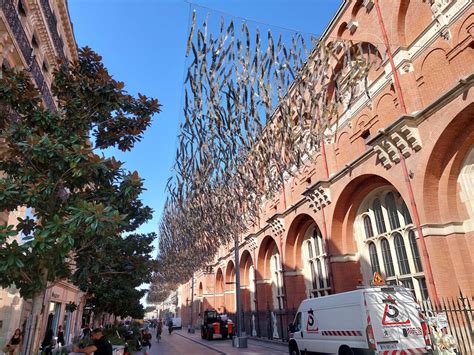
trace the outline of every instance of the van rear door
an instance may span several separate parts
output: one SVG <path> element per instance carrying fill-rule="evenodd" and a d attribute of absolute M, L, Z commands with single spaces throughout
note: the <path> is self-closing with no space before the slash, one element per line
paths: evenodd
<path fill-rule="evenodd" d="M 425 347 L 425 343 L 418 310 L 410 290 L 402 288 L 382 287 L 383 288 L 370 290 L 366 294 L 366 299 L 377 348 L 378 351 L 405 351 L 410 350 L 410 353 L 421 353 L 426 352 Z"/>

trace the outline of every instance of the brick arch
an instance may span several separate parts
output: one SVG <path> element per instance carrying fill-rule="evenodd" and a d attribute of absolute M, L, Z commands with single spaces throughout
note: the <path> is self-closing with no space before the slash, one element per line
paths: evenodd
<path fill-rule="evenodd" d="M 231 260 L 229 260 L 226 267 L 225 282 L 226 282 L 225 287 L 226 290 L 234 290 L 236 285 L 230 282 L 235 282 L 235 271 L 234 262 Z"/>
<path fill-rule="evenodd" d="M 281 251 L 278 244 L 272 236 L 266 235 L 260 244 L 258 251 L 257 263 L 257 267 L 258 273 L 262 279 L 267 279 L 271 277 L 270 270 L 270 260 L 273 251 L 276 246 L 279 254 L 282 255 Z"/>
<path fill-rule="evenodd" d="M 454 117 L 443 131 L 434 145 L 430 154 L 425 168 L 423 184 L 423 198 L 424 206 L 431 206 L 424 210 L 426 222 L 446 222 L 463 220 L 467 218 L 467 211 L 459 196 L 457 180 L 465 158 L 469 152 L 473 145 L 474 139 L 474 103 L 471 103 Z"/>
<path fill-rule="evenodd" d="M 216 272 L 215 283 L 215 293 L 217 293 L 219 294 L 224 292 L 224 281 L 223 272 L 221 268 L 218 268 Z"/>
<path fill-rule="evenodd" d="M 432 21 L 432 14 L 429 2 L 418 1 L 402 0 L 398 9 L 397 28 L 397 33 L 399 33 L 399 39 L 406 45 L 410 44 L 425 30 Z"/>
<path fill-rule="evenodd" d="M 248 250 L 244 250 L 240 258 L 240 281 L 242 286 L 248 286 L 249 280 L 249 268 L 254 265 L 253 259 L 250 252 Z"/>
<path fill-rule="evenodd" d="M 375 110 L 376 116 L 380 118 L 374 125 L 374 131 L 379 129 L 384 128 L 394 121 L 401 113 L 399 106 L 397 106 L 396 101 L 395 93 L 392 87 L 382 95 L 381 95 L 377 102 L 375 106 Z"/>
<path fill-rule="evenodd" d="M 407 43 L 406 42 L 405 27 L 405 21 L 408 8 L 410 1 L 411 0 L 401 0 L 400 3 L 398 11 L 397 20 L 397 33 L 399 38 L 398 41 L 403 44 Z"/>
<path fill-rule="evenodd" d="M 366 174 L 353 178 L 351 181 L 344 189 L 335 202 L 334 207 L 334 212 L 332 218 L 331 237 L 328 242 L 329 252 L 332 258 L 337 257 L 342 258 L 346 255 L 353 255 L 357 256 L 359 251 L 355 234 L 355 222 L 361 205 L 369 193 L 376 189 L 381 187 L 394 188 L 399 191 L 394 184 L 382 176 L 371 174 Z M 361 271 L 361 267 L 364 261 L 359 258 L 349 260 L 336 262 L 332 261 L 331 270 L 334 282 L 333 288 L 335 292 L 342 292 L 355 289 L 363 278 Z"/>
<path fill-rule="evenodd" d="M 352 10 L 351 11 L 351 18 L 354 19 L 356 18 L 358 13 L 362 7 L 362 0 L 357 0 L 353 6 Z"/>
<path fill-rule="evenodd" d="M 339 27 L 337 33 L 337 38 L 342 39 L 344 35 L 347 30 L 347 22 L 342 22 Z"/>
<path fill-rule="evenodd" d="M 302 244 L 305 234 L 307 230 L 312 224 L 317 224 L 314 220 L 310 215 L 306 214 L 300 214 L 294 218 L 289 228 L 286 240 L 285 247 L 285 270 L 291 270 L 302 269 L 301 250 Z"/>
<path fill-rule="evenodd" d="M 441 95 L 446 87 L 450 87 L 453 83 L 454 80 L 452 68 L 446 56 L 446 51 L 440 48 L 435 48 L 424 56 L 421 67 L 421 74 L 423 79 L 423 83 L 421 90 L 423 104 L 426 105 L 430 103 Z"/>

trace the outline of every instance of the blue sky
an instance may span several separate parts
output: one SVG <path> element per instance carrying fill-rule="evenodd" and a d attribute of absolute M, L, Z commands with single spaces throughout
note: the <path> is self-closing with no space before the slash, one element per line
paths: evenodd
<path fill-rule="evenodd" d="M 198 15 L 203 16 L 208 12 L 210 17 L 217 19 L 223 16 L 230 21 L 231 15 L 256 21 L 259 28 L 263 31 L 271 29 L 273 33 L 288 32 L 286 28 L 317 35 L 322 33 L 340 5 L 341 0 L 193 0 L 196 6 L 182 0 L 70 0 L 68 4 L 78 46 L 89 46 L 103 56 L 103 61 L 111 74 L 118 80 L 124 81 L 129 92 L 135 94 L 139 92 L 157 98 L 163 106 L 161 113 L 154 118 L 152 125 L 146 133 L 142 142 L 136 145 L 134 151 L 123 154 L 113 152 L 122 161 L 129 170 L 137 170 L 145 182 L 147 190 L 143 195 L 143 201 L 154 209 L 154 219 L 140 229 L 141 232 L 157 232 L 159 220 L 166 196 L 165 189 L 166 182 L 171 173 L 177 140 L 176 138 L 182 111 L 181 107 L 185 64 L 185 50 L 190 21 L 190 10 L 196 9 Z"/>

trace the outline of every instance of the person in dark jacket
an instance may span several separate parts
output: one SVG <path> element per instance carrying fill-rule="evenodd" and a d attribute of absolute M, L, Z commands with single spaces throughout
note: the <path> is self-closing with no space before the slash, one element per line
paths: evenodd
<path fill-rule="evenodd" d="M 64 331 L 63 333 L 62 327 L 63 326 L 59 325 L 57 335 L 57 342 L 59 345 L 60 346 L 65 346 Z"/>
<path fill-rule="evenodd" d="M 47 355 L 52 353 L 52 349 L 54 348 L 54 334 L 53 329 L 48 329 L 41 345 L 42 347 L 42 351 Z"/>
<path fill-rule="evenodd" d="M 99 327 L 92 332 L 92 336 L 93 344 L 83 349 L 77 347 L 73 347 L 74 352 L 84 353 L 88 354 L 89 353 L 94 353 L 94 355 L 113 355 L 113 351 L 111 343 L 107 339 Z"/>

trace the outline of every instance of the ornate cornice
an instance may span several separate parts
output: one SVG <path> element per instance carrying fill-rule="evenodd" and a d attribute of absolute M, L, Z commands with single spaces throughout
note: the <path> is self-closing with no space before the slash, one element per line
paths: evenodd
<path fill-rule="evenodd" d="M 71 21 L 68 9 L 66 0 L 58 0 L 57 3 L 58 8 L 62 25 L 65 32 L 66 38 L 67 46 L 72 57 L 71 59 L 73 60 L 77 59 L 78 55 L 77 46 Z"/>
<path fill-rule="evenodd" d="M 39 42 L 42 47 L 42 51 L 48 59 L 48 63 L 53 66 L 56 64 L 56 54 L 55 52 L 42 14 L 39 2 L 36 0 L 29 0 L 28 4 L 29 12 L 31 15 L 32 27 L 35 31 L 32 33 L 37 33 L 39 37 Z"/>

